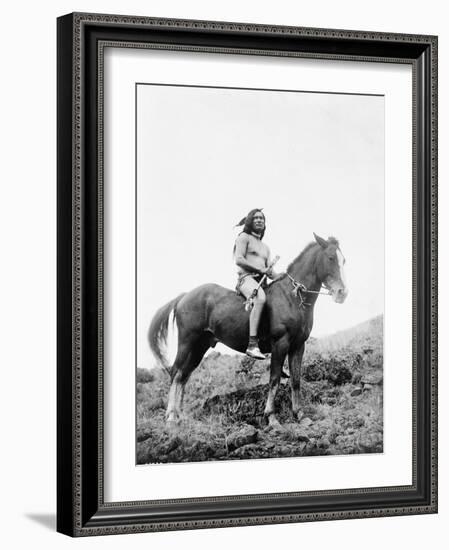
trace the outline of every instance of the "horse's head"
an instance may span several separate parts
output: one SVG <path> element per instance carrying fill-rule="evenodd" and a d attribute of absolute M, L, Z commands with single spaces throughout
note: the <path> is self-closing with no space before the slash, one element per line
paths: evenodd
<path fill-rule="evenodd" d="M 317 275 L 322 282 L 329 290 L 333 298 L 336 303 L 343 303 L 348 295 L 348 289 L 346 283 L 344 268 L 345 260 L 340 248 L 338 242 L 334 237 L 329 237 L 327 241 L 314 233 L 315 239 L 321 248 L 317 257 L 316 268 Z"/>

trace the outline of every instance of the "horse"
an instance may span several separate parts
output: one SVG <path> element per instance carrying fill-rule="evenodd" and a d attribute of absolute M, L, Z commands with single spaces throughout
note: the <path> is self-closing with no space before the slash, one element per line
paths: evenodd
<path fill-rule="evenodd" d="M 292 414 L 297 419 L 301 419 L 300 392 L 300 374 L 305 345 L 312 329 L 315 304 L 323 286 L 336 303 L 344 303 L 348 293 L 344 271 L 345 260 L 338 241 L 333 237 L 323 239 L 314 233 L 315 240 L 308 244 L 304 249 L 289 265 L 286 272 L 282 274 L 266 288 L 266 302 L 259 327 L 259 347 L 263 353 L 271 353 L 269 389 L 264 414 L 270 426 L 280 428 L 280 424 L 276 417 L 275 398 L 280 382 L 284 361 L 288 355 L 290 377 Z M 238 352 L 245 353 L 249 334 L 249 314 L 245 309 L 245 299 L 236 292 L 213 283 L 200 286 L 186 293 L 181 294 L 160 308 L 151 321 L 148 336 L 151 350 L 159 362 L 172 375 L 166 412 L 166 422 L 177 422 L 180 418 L 185 386 L 191 374 L 200 363 L 207 350 L 220 342 Z M 176 358 L 171 368 L 165 355 L 170 319 L 176 324 L 178 338 Z"/>

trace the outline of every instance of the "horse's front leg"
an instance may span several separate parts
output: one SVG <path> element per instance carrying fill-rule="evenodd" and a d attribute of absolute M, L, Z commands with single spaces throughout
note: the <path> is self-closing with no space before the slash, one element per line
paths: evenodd
<path fill-rule="evenodd" d="M 291 388 L 292 410 L 293 416 L 299 420 L 301 419 L 302 414 L 300 406 L 300 393 L 301 371 L 301 366 L 305 347 L 304 342 L 301 346 L 290 350 L 288 356 L 289 362 L 290 378 Z"/>
<path fill-rule="evenodd" d="M 289 342 L 288 341 L 288 337 L 286 335 L 273 344 L 271 357 L 270 370 L 270 377 L 268 395 L 264 413 L 268 420 L 270 427 L 280 427 L 280 424 L 275 415 L 275 403 L 274 405 L 275 398 L 279 385 L 284 361 L 287 354 Z"/>

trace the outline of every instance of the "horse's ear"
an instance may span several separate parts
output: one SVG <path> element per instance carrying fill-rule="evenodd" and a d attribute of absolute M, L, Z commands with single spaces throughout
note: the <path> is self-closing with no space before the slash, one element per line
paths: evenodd
<path fill-rule="evenodd" d="M 327 247 L 328 246 L 328 242 L 326 240 L 314 233 L 313 232 L 316 241 L 323 249 Z"/>

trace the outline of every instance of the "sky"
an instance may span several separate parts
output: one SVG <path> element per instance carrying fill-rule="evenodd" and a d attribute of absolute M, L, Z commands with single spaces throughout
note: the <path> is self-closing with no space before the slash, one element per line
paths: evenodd
<path fill-rule="evenodd" d="M 232 248 L 239 229 L 233 226 L 252 208 L 264 208 L 267 226 L 265 240 L 274 255 L 281 255 L 277 268 L 281 272 L 313 238 L 313 232 L 325 238 L 332 235 L 338 238 L 345 258 L 349 295 L 344 304 L 336 304 L 329 297 L 320 296 L 315 307 L 313 336 L 317 337 L 353 326 L 383 312 L 384 306 L 384 96 L 155 85 L 137 86 L 137 182 L 137 365 L 150 369 L 155 363 L 147 344 L 148 327 L 155 311 L 175 296 L 206 282 L 214 282 L 233 289 L 236 281 L 236 269 L 232 256 Z"/>

